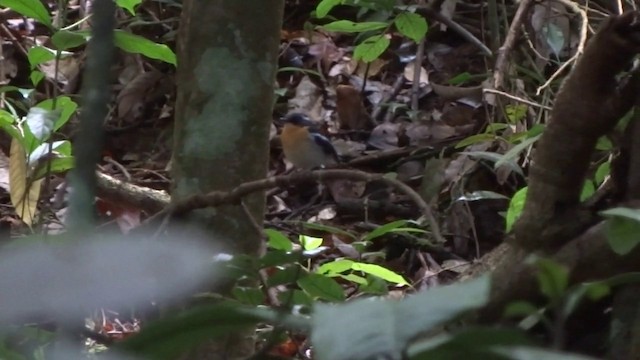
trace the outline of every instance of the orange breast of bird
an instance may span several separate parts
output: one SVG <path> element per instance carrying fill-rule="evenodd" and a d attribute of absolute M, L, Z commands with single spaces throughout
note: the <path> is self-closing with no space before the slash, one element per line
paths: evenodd
<path fill-rule="evenodd" d="M 290 124 L 285 124 L 281 134 L 281 140 L 285 157 L 296 167 L 306 169 L 312 169 L 324 165 L 325 159 L 325 155 L 320 147 L 315 144 L 306 128 L 297 126 Z"/>

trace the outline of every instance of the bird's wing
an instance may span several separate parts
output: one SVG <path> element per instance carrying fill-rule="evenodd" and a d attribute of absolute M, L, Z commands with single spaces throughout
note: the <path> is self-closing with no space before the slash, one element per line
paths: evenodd
<path fill-rule="evenodd" d="M 324 136 L 318 133 L 311 132 L 309 136 L 312 136 L 314 142 L 320 146 L 325 153 L 332 156 L 337 161 L 339 160 L 339 156 L 338 156 L 337 152 L 332 144 L 329 139 L 328 139 Z"/>

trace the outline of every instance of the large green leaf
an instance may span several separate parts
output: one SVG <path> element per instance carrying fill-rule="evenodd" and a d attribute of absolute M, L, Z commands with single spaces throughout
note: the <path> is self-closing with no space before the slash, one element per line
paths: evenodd
<path fill-rule="evenodd" d="M 378 358 L 400 359 L 403 351 L 412 339 L 456 317 L 464 312 L 481 307 L 487 302 L 489 294 L 489 277 L 483 277 L 473 281 L 437 288 L 408 297 L 400 301 L 373 299 L 363 299 L 340 305 L 317 304 L 314 308 L 312 342 L 317 352 L 316 359 L 323 360 L 348 359 L 352 360 Z"/>
<path fill-rule="evenodd" d="M 48 12 L 41 0 L 0 0 L 0 6 L 9 8 L 25 16 L 25 17 L 32 18 L 45 25 L 49 27 L 52 26 L 50 14 Z"/>
<path fill-rule="evenodd" d="M 55 51 L 42 46 L 35 46 L 30 48 L 27 55 L 32 70 L 38 65 L 55 59 Z"/>
<path fill-rule="evenodd" d="M 375 35 L 366 39 L 361 43 L 357 45 L 354 51 L 354 59 L 361 59 L 365 62 L 371 62 L 377 59 L 387 49 L 390 44 L 389 38 L 383 34 L 381 35 Z"/>
<path fill-rule="evenodd" d="M 330 301 L 344 301 L 345 297 L 343 289 L 334 279 L 319 274 L 311 273 L 297 281 L 297 284 L 308 294 L 312 297 Z"/>
<path fill-rule="evenodd" d="M 397 15 L 394 21 L 396 28 L 404 35 L 409 38 L 418 43 L 423 39 L 427 32 L 428 28 L 426 20 L 421 16 L 417 14 L 409 12 L 402 12 Z"/>
<path fill-rule="evenodd" d="M 334 32 L 355 33 L 384 29 L 390 25 L 383 22 L 355 22 L 347 20 L 338 20 L 322 26 L 323 29 Z"/>
<path fill-rule="evenodd" d="M 605 234 L 613 251 L 621 255 L 625 255 L 635 248 L 640 242 L 640 238 L 638 235 L 640 232 L 640 210 L 620 207 L 611 209 L 601 212 L 602 215 L 608 218 L 605 227 Z"/>
<path fill-rule="evenodd" d="M 60 96 L 55 99 L 48 99 L 41 102 L 36 105 L 36 107 L 48 110 L 54 110 L 54 103 L 55 105 L 55 109 L 60 111 L 59 115 L 54 122 L 53 131 L 57 130 L 67 123 L 78 107 L 78 104 L 74 100 L 67 96 Z"/>
<path fill-rule="evenodd" d="M 418 342 L 412 345 L 408 352 L 411 360 L 472 359 L 481 359 L 485 360 L 498 359 L 509 359 L 507 356 L 495 354 L 492 348 L 496 346 L 512 346 L 533 345 L 533 342 L 528 338 L 524 332 L 513 329 L 483 328 L 468 328 L 452 335 L 443 335 Z"/>
<path fill-rule="evenodd" d="M 376 238 L 384 235 L 396 228 L 402 227 L 406 225 L 408 221 L 406 220 L 399 220 L 392 222 L 378 227 L 365 236 L 364 241 L 370 241 Z"/>
<path fill-rule="evenodd" d="M 135 7 L 138 5 L 143 1 L 141 0 L 116 0 L 116 4 L 120 7 L 121 7 L 127 10 L 132 16 L 136 16 Z"/>
<path fill-rule="evenodd" d="M 510 201 L 506 217 L 506 232 L 510 232 L 515 222 L 520 216 L 524 208 L 525 203 L 527 194 L 528 187 L 524 187 L 517 191 L 513 196 Z"/>
<path fill-rule="evenodd" d="M 206 340 L 220 337 L 249 328 L 262 321 L 286 321 L 287 316 L 279 315 L 272 310 L 264 309 L 255 309 L 231 303 L 222 303 L 222 304 L 202 306 L 171 317 L 159 320 L 144 327 L 143 331 L 115 346 L 115 350 L 119 350 L 153 359 L 175 359 L 180 354 L 196 346 Z"/>
<path fill-rule="evenodd" d="M 60 30 L 53 34 L 51 39 L 57 50 L 65 50 L 83 45 L 87 42 L 87 37 L 83 34 L 76 32 L 65 30 Z"/>
<path fill-rule="evenodd" d="M 321 0 L 316 7 L 316 15 L 318 18 L 322 18 L 328 15 L 328 14 L 333 8 L 341 3 L 341 0 Z"/>
<path fill-rule="evenodd" d="M 268 238 L 268 243 L 269 247 L 278 250 L 287 251 L 291 251 L 293 247 L 292 242 L 281 232 L 277 230 L 273 229 L 263 229 Z"/>
<path fill-rule="evenodd" d="M 177 66 L 177 59 L 175 53 L 167 46 L 163 44 L 158 44 L 143 37 L 139 36 L 119 30 L 114 31 L 114 41 L 116 46 L 127 52 L 141 54 L 150 58 L 160 60 Z"/>

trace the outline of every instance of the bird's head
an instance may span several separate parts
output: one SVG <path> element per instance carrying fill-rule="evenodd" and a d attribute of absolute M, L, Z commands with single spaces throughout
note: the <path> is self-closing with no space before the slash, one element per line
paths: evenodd
<path fill-rule="evenodd" d="M 286 125 L 286 124 L 290 124 L 301 127 L 314 127 L 315 124 L 308 115 L 301 113 L 295 113 L 295 112 L 287 115 L 281 119 L 281 122 Z"/>

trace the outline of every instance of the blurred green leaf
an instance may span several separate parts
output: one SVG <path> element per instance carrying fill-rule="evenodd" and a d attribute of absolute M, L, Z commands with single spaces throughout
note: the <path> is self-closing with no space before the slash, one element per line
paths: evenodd
<path fill-rule="evenodd" d="M 322 238 L 314 237 L 306 235 L 300 234 L 299 239 L 300 243 L 305 251 L 310 251 L 314 250 L 318 248 L 322 245 L 323 241 L 323 239 Z"/>
<path fill-rule="evenodd" d="M 527 192 L 528 187 L 524 187 L 517 191 L 513 196 L 510 201 L 506 217 L 506 231 L 507 233 L 511 231 L 514 223 L 520 216 L 524 208 Z"/>
<path fill-rule="evenodd" d="M 341 302 L 345 300 L 344 292 L 341 286 L 332 278 L 315 273 L 311 273 L 306 276 L 298 280 L 297 282 L 301 289 L 302 289 L 313 298 L 318 298 L 324 300 Z"/>
<path fill-rule="evenodd" d="M 47 99 L 37 104 L 36 107 L 52 111 L 55 103 L 56 110 L 61 111 L 54 122 L 53 132 L 59 129 L 68 122 L 72 115 L 74 114 L 78 107 L 78 104 L 68 96 L 59 96 L 55 99 Z"/>
<path fill-rule="evenodd" d="M 631 208 L 617 207 L 600 212 L 601 215 L 606 217 L 607 221 L 605 225 L 605 234 L 613 251 L 621 255 L 627 254 L 637 246 L 640 241 L 638 235 L 640 232 L 640 210 Z"/>
<path fill-rule="evenodd" d="M 320 27 L 327 31 L 337 32 L 352 33 L 357 33 L 361 32 L 377 30 L 386 28 L 389 25 L 385 22 L 355 22 L 348 20 L 339 20 L 324 25 Z"/>
<path fill-rule="evenodd" d="M 322 18 L 328 15 L 328 14 L 333 8 L 341 3 L 341 0 L 321 0 L 316 7 L 316 15 L 318 18 Z"/>
<path fill-rule="evenodd" d="M 396 284 L 406 286 L 410 285 L 402 276 L 390 270 L 379 265 L 354 262 L 352 265 L 353 270 L 359 271 L 379 277 L 384 280 Z"/>
<path fill-rule="evenodd" d="M 52 27 L 51 17 L 47 10 L 43 4 L 40 0 L 0 0 L 0 6 L 12 9 L 14 11 L 26 17 L 35 19 L 35 20 L 48 27 Z"/>
<path fill-rule="evenodd" d="M 400 33 L 418 43 L 424 38 L 427 32 L 428 28 L 427 22 L 422 16 L 418 14 L 404 11 L 398 14 L 394 20 L 394 24 Z"/>
<path fill-rule="evenodd" d="M 361 43 L 357 45 L 354 51 L 354 60 L 359 60 L 360 59 L 365 62 L 371 62 L 378 58 L 387 49 L 390 44 L 390 39 L 383 34 L 381 35 L 375 35 L 370 37 L 366 39 Z"/>
<path fill-rule="evenodd" d="M 274 229 L 263 229 L 268 238 L 268 244 L 271 248 L 279 250 L 287 251 L 291 251 L 293 249 L 293 245 L 291 241 L 281 232 Z"/>
<path fill-rule="evenodd" d="M 76 32 L 65 30 L 60 30 L 55 32 L 51 38 L 52 42 L 58 50 L 65 50 L 83 45 L 86 43 L 87 39 L 85 35 Z"/>
<path fill-rule="evenodd" d="M 140 4 L 143 0 L 116 0 L 116 4 L 120 7 L 126 9 L 132 16 L 136 16 L 135 7 Z"/>
<path fill-rule="evenodd" d="M 391 358 L 389 355 L 397 356 L 402 353 L 411 340 L 458 316 L 462 313 L 483 306 L 489 298 L 489 277 L 483 277 L 473 281 L 430 289 L 429 291 L 407 296 L 401 300 L 363 299 L 337 305 L 315 303 L 312 323 L 312 343 L 316 351 L 315 355 L 317 360 Z"/>
<path fill-rule="evenodd" d="M 550 259 L 542 258 L 535 258 L 533 261 L 537 268 L 536 277 L 537 277 L 541 292 L 553 301 L 560 301 L 568 287 L 569 281 L 569 272 L 567 268 Z"/>
<path fill-rule="evenodd" d="M 399 227 L 405 226 L 409 222 L 406 220 L 398 220 L 390 223 L 385 224 L 375 229 L 366 235 L 364 239 L 366 241 L 370 241 L 376 238 L 384 235 L 388 233 L 392 230 Z"/>
<path fill-rule="evenodd" d="M 599 166 L 598 167 L 594 176 L 594 180 L 596 184 L 601 185 L 604 181 L 606 177 L 610 174 L 611 170 L 611 163 L 610 161 L 606 161 Z"/>

